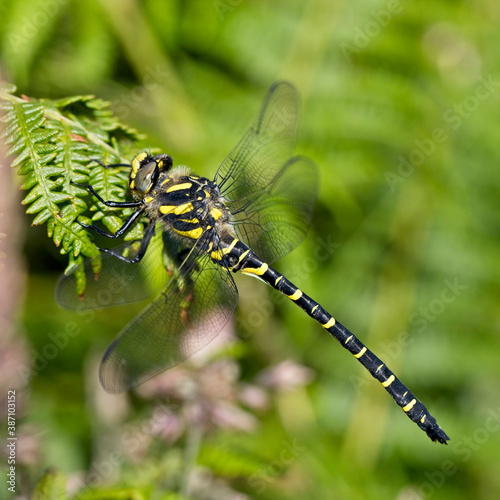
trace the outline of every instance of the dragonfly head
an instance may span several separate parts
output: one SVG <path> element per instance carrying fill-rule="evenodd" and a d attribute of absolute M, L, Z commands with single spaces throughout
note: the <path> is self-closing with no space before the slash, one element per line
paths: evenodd
<path fill-rule="evenodd" d="M 144 152 L 137 155 L 132 161 L 132 166 L 129 179 L 129 185 L 130 189 L 137 192 L 142 195 L 147 194 L 156 183 L 159 177 L 160 172 L 167 171 L 171 169 L 173 162 L 171 157 L 166 154 L 161 154 L 153 156 Z"/>

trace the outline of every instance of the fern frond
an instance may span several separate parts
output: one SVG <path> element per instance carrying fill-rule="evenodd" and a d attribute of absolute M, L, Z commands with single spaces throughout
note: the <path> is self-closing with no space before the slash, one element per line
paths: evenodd
<path fill-rule="evenodd" d="M 136 143 L 140 138 L 136 131 L 120 123 L 109 109 L 109 103 L 93 96 L 75 96 L 57 100 L 19 98 L 14 95 L 15 86 L 4 86 L 0 88 L 0 108 L 4 125 L 2 136 L 9 147 L 6 156 L 14 156 L 12 167 L 19 167 L 18 174 L 25 177 L 21 187 L 27 194 L 21 203 L 27 206 L 26 212 L 35 216 L 32 225 L 46 224 L 48 235 L 60 249 L 60 253 L 69 255 L 69 268 L 81 263 L 85 256 L 93 259 L 94 268 L 99 271 L 100 253 L 88 232 L 76 222 L 77 217 L 84 222 L 100 220 L 109 231 L 116 231 L 132 211 L 107 207 L 90 195 L 87 190 L 75 186 L 71 182 L 91 184 L 105 200 L 123 201 L 127 194 L 127 177 L 121 168 L 104 168 L 94 160 L 101 160 L 104 164 L 127 163 L 136 150 Z M 126 239 L 139 239 L 142 235 L 143 225 L 139 222 L 128 235 Z M 84 289 L 85 284 L 83 280 L 78 287 Z"/>

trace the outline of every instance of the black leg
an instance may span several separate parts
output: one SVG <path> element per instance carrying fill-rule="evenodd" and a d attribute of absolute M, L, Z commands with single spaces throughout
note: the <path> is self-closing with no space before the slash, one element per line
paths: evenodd
<path fill-rule="evenodd" d="M 78 183 L 71 181 L 71 184 L 86 189 L 92 193 L 100 202 L 107 206 L 112 207 L 128 208 L 133 207 L 138 207 L 143 205 L 143 201 L 127 202 L 105 201 L 95 190 L 91 185 L 87 185 Z"/>
<path fill-rule="evenodd" d="M 147 227 L 143 238 L 141 242 L 139 250 L 135 257 L 130 259 L 122 255 L 111 249 L 101 248 L 100 249 L 102 252 L 113 255 L 115 257 L 125 262 L 130 263 L 137 263 L 141 261 L 144 256 L 146 252 L 152 237 L 155 233 L 155 224 L 153 223 Z"/>
<path fill-rule="evenodd" d="M 77 223 L 84 228 L 91 229 L 106 237 L 114 239 L 122 236 L 142 213 L 143 212 L 143 208 L 132 213 L 122 226 L 113 234 L 105 231 L 98 227 L 92 224 L 86 224 L 76 220 Z"/>
<path fill-rule="evenodd" d="M 130 169 L 130 164 L 121 163 L 109 164 L 107 165 L 105 164 L 101 161 L 97 159 L 93 158 L 89 159 L 101 165 L 102 167 L 107 169 L 115 167 L 129 167 Z"/>

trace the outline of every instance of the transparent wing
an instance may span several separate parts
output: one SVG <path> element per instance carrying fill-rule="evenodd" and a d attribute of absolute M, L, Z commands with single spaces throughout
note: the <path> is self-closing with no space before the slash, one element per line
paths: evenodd
<path fill-rule="evenodd" d="M 205 253 L 191 265 L 184 268 L 180 277 L 171 280 L 164 291 L 129 324 L 124 329 L 112 343 L 103 357 L 100 369 L 100 381 L 107 392 L 116 393 L 124 391 L 183 361 L 211 341 L 221 330 L 233 314 L 238 298 L 237 290 L 229 271 L 214 264 Z"/>
<path fill-rule="evenodd" d="M 286 163 L 269 184 L 258 193 L 229 204 L 233 217 L 234 226 L 238 237 L 249 245 L 261 258 L 270 263 L 280 258 L 288 253 L 299 244 L 307 233 L 317 195 L 318 181 L 316 165 L 309 158 L 299 157 L 293 157 Z"/>
<path fill-rule="evenodd" d="M 102 254 L 102 268 L 98 276 L 94 275 L 90 260 L 86 260 L 83 265 L 87 283 L 85 294 L 82 298 L 77 293 L 75 272 L 62 276 L 55 288 L 55 297 L 58 304 L 65 308 L 81 310 L 98 309 L 140 301 L 150 296 L 164 288 L 169 278 L 167 271 L 163 263 L 163 243 L 161 231 L 157 231 L 156 235 L 151 239 L 146 253 L 140 262 L 134 264 L 125 262 L 110 254 Z M 117 247 L 116 252 L 127 255 L 130 259 L 137 253 L 139 241 Z"/>
<path fill-rule="evenodd" d="M 301 242 L 307 231 L 317 194 L 317 170 L 313 162 L 301 157 L 291 157 L 295 146 L 300 106 L 298 91 L 288 82 L 279 82 L 270 87 L 256 121 L 219 168 L 215 180 L 233 216 L 237 235 L 265 260 L 272 262 L 282 257 Z"/>
<path fill-rule="evenodd" d="M 267 186 L 276 174 L 292 154 L 295 146 L 300 104 L 298 92 L 292 85 L 286 82 L 278 82 L 271 87 L 266 96 L 256 121 L 220 166 L 215 179 L 222 193 L 228 200 L 236 200 L 252 194 Z"/>

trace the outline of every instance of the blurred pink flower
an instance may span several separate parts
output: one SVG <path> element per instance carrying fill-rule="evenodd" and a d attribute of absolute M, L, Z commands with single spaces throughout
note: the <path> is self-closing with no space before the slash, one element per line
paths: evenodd
<path fill-rule="evenodd" d="M 166 400 L 171 404 L 180 407 L 180 411 L 175 413 L 179 416 L 176 420 L 173 415 L 166 415 L 156 423 L 154 433 L 171 443 L 179 438 L 186 426 L 199 426 L 204 432 L 214 428 L 234 429 L 249 432 L 256 428 L 257 421 L 250 413 L 239 407 L 240 400 L 239 393 L 239 367 L 233 359 L 220 359 L 209 363 L 207 358 L 204 365 L 196 368 L 191 367 L 186 363 L 170 370 L 146 383 L 137 390 L 140 395 L 147 398 Z"/>
<path fill-rule="evenodd" d="M 239 391 L 239 398 L 242 403 L 251 408 L 257 410 L 263 411 L 269 409 L 269 396 L 266 390 L 256 385 L 241 383 Z"/>
<path fill-rule="evenodd" d="M 264 370 L 256 377 L 256 382 L 261 385 L 275 391 L 282 392 L 290 391 L 300 386 L 306 385 L 314 379 L 314 372 L 310 369 L 291 360 L 285 360 L 285 361 Z"/>

